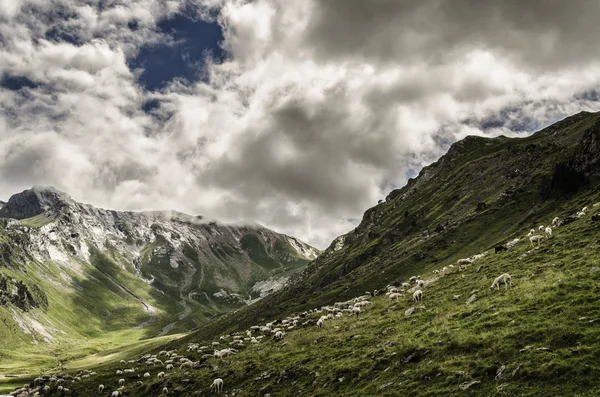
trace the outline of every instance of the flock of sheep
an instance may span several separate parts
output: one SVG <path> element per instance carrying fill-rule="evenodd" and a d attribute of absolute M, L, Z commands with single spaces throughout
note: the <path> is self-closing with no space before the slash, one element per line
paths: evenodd
<path fill-rule="evenodd" d="M 406 292 L 412 293 L 412 302 L 423 303 L 424 287 L 435 279 L 426 282 L 419 276 L 412 276 L 408 281 L 387 286 L 385 290 L 368 292 L 361 296 L 345 301 L 298 313 L 281 320 L 276 320 L 261 326 L 255 325 L 245 331 L 221 336 L 209 346 L 201 346 L 197 343 L 188 343 L 187 353 L 196 355 L 203 354 L 202 359 L 215 358 L 219 359 L 231 355 L 235 355 L 243 348 L 261 343 L 267 337 L 277 341 L 283 340 L 288 332 L 297 327 L 312 327 L 323 328 L 327 322 L 343 316 L 359 316 L 363 310 L 371 304 L 369 298 L 384 294 L 391 300 L 397 300 L 404 297 Z M 145 380 L 154 377 L 159 380 L 163 381 L 177 371 L 181 371 L 186 376 L 188 370 L 201 368 L 201 362 L 192 360 L 174 350 L 164 350 L 155 355 L 145 354 L 135 360 L 121 360 L 120 364 L 128 368 L 117 369 L 115 375 L 119 378 L 113 386 L 98 385 L 98 394 L 113 397 L 120 397 L 124 395 L 129 380 L 136 385 L 143 385 Z M 89 370 L 78 370 L 75 376 L 66 375 L 44 376 L 34 379 L 33 384 L 28 384 L 10 393 L 12 397 L 34 397 L 42 395 L 67 395 L 70 391 L 66 386 L 67 382 L 75 383 L 96 374 Z M 456 265 L 445 266 L 441 269 L 432 271 L 433 274 L 443 274 L 458 267 L 457 271 L 464 271 L 476 261 L 487 255 L 489 251 L 456 261 Z M 537 243 L 539 247 L 542 240 L 552 238 L 552 228 L 541 225 L 537 230 L 544 231 L 544 235 L 536 235 L 536 229 L 531 229 L 528 235 L 531 246 Z M 503 284 L 507 289 L 512 288 L 512 276 L 505 272 L 493 280 L 490 290 L 499 289 Z M 222 378 L 215 378 L 210 386 L 211 391 L 218 393 L 223 392 L 224 382 Z M 495 248 L 495 253 L 512 248 L 521 240 L 515 239 Z M 552 227 L 559 227 L 563 224 L 557 216 L 551 223 Z M 585 207 L 577 215 L 577 219 L 586 215 L 589 208 Z M 169 395 L 169 390 L 165 383 L 161 390 L 161 395 Z"/>

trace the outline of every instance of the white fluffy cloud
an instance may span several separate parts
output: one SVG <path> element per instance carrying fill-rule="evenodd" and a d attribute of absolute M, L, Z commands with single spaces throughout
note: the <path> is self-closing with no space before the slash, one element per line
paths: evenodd
<path fill-rule="evenodd" d="M 439 157 L 451 143 L 470 134 L 494 136 L 524 134 L 574 112 L 600 109 L 594 100 L 600 80 L 600 60 L 596 57 L 599 9 L 584 1 L 570 2 L 568 9 L 536 1 L 517 7 L 512 1 L 463 2 L 448 10 L 442 0 L 412 1 L 207 0 L 203 2 L 74 0 L 7 0 L 0 5 L 0 78 L 27 78 L 28 86 L 17 91 L 0 88 L 0 191 L 5 196 L 36 184 L 53 185 L 79 199 L 106 207 L 137 210 L 171 208 L 228 221 L 254 221 L 301 238 L 321 248 L 357 223 L 365 209 L 406 180 L 408 174 Z M 173 39 L 156 28 L 158 22 L 185 10 L 203 18 L 214 18 L 222 27 L 227 58 L 222 64 L 209 63 L 203 80 L 189 82 L 175 81 L 160 92 L 146 92 L 126 60 L 146 44 L 168 44 Z M 160 105 L 150 113 L 142 112 L 142 104 L 151 99 Z"/>

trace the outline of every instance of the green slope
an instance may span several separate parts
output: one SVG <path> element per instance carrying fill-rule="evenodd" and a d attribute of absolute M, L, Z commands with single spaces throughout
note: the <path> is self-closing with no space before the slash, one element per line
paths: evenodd
<path fill-rule="evenodd" d="M 597 396 L 600 390 L 597 380 L 600 375 L 600 308 L 597 303 L 600 295 L 600 262 L 597 224 L 591 221 L 591 215 L 600 210 L 598 205 L 585 217 L 554 230 L 554 238 L 544 241 L 539 249 L 531 247 L 524 238 L 511 250 L 497 254 L 489 253 L 462 273 L 456 269 L 438 276 L 428 271 L 419 273 L 429 283 L 424 289 L 424 309 L 407 317 L 404 311 L 413 305 L 408 295 L 396 302 L 383 295 L 371 298 L 372 304 L 364 309 L 358 318 L 345 315 L 341 318 L 326 321 L 323 329 L 298 327 L 288 331 L 283 341 L 275 341 L 268 337 L 225 359 L 219 359 L 200 353 L 187 353 L 184 344 L 191 341 L 208 345 L 219 338 L 219 333 L 208 339 L 190 338 L 166 346 L 178 348 L 180 353 L 199 363 L 199 369 L 177 371 L 161 381 L 154 376 L 164 368 L 139 365 L 138 373 L 149 371 L 153 376 L 138 386 L 129 378 L 125 389 L 130 396 L 158 395 L 162 387 L 177 388 L 182 396 L 211 395 L 208 390 L 213 379 L 220 376 L 225 382 L 225 392 L 243 396 L 277 395 L 320 396 L 394 396 L 408 394 L 416 396 L 497 395 L 499 386 L 505 396 Z M 92 395 L 99 382 L 115 389 L 119 377 L 113 373 L 119 367 L 116 363 L 105 368 L 91 381 L 73 385 L 80 395 Z M 600 201 L 600 192 L 589 192 L 583 196 L 564 201 L 555 215 L 581 208 L 582 201 L 591 208 L 593 203 Z M 488 290 L 493 279 L 504 272 L 512 274 L 514 288 L 493 293 Z M 481 382 L 464 391 L 459 387 L 473 381 Z M 465 303 L 473 293 L 478 297 L 472 304 Z M 436 268 L 454 263 L 449 259 L 439 263 Z M 307 317 L 317 319 L 321 312 Z M 523 232 L 508 237 L 523 237 Z"/>

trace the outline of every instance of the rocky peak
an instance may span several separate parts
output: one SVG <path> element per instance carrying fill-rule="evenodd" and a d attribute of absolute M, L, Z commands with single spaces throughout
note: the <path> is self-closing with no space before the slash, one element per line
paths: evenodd
<path fill-rule="evenodd" d="M 33 188 L 25 190 L 10 197 L 7 203 L 0 208 L 0 218 L 26 219 L 43 213 L 48 215 L 55 216 L 59 214 L 63 208 L 68 206 L 72 199 L 66 194 L 53 187 L 34 186 Z"/>

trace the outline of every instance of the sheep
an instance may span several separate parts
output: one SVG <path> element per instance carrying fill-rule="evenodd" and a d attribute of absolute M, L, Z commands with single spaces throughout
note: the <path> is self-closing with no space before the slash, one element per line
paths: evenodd
<path fill-rule="evenodd" d="M 119 379 L 118 383 L 119 385 L 120 386 L 124 386 L 125 380 L 126 379 Z"/>
<path fill-rule="evenodd" d="M 434 270 L 433 269 L 432 274 L 439 274 L 439 270 Z"/>
<path fill-rule="evenodd" d="M 218 393 L 220 393 L 222 391 L 224 382 L 223 381 L 221 378 L 216 378 L 211 385 L 211 391 L 215 391 Z"/>
<path fill-rule="evenodd" d="M 319 328 L 323 328 L 324 322 L 322 318 L 321 318 L 317 321 L 316 326 Z"/>
<path fill-rule="evenodd" d="M 104 391 L 105 386 L 102 384 L 101 383 L 98 387 L 98 392 L 101 393 Z"/>
<path fill-rule="evenodd" d="M 397 288 L 393 287 L 394 288 L 388 288 L 388 293 L 397 293 L 399 292 Z"/>
<path fill-rule="evenodd" d="M 495 247 L 495 253 L 498 253 L 502 251 L 506 251 L 507 249 L 508 248 L 502 245 L 500 245 Z"/>
<path fill-rule="evenodd" d="M 552 221 L 552 226 L 557 227 L 558 227 L 560 222 L 559 217 L 555 217 Z"/>
<path fill-rule="evenodd" d="M 584 213 L 588 211 L 588 207 L 586 205 L 581 211 L 581 212 L 585 212 Z"/>
<path fill-rule="evenodd" d="M 540 244 L 541 241 L 544 237 L 540 235 L 534 235 L 530 237 L 530 243 L 532 248 L 534 246 L 534 242 L 537 242 L 539 248 Z"/>
<path fill-rule="evenodd" d="M 174 366 L 173 364 L 169 364 L 165 367 L 167 371 L 171 371 L 174 370 Z"/>
<path fill-rule="evenodd" d="M 148 378 L 152 375 L 148 372 L 145 372 L 143 375 L 144 378 Z"/>
<path fill-rule="evenodd" d="M 121 394 L 121 392 L 119 391 L 113 391 L 111 395 L 111 397 L 119 397 Z"/>
<path fill-rule="evenodd" d="M 535 229 L 530 229 L 529 233 L 527 235 L 528 237 L 533 235 L 537 232 L 536 231 Z"/>
<path fill-rule="evenodd" d="M 404 295 L 400 294 L 401 293 L 393 293 L 389 295 L 389 298 L 392 300 L 396 300 Z"/>
<path fill-rule="evenodd" d="M 422 280 L 418 280 L 417 283 L 417 287 L 422 288 L 424 288 L 425 284 L 426 283 Z"/>
<path fill-rule="evenodd" d="M 352 313 L 350 314 L 354 315 L 359 316 L 359 315 L 361 311 L 360 307 L 353 307 L 352 309 Z"/>
<path fill-rule="evenodd" d="M 455 262 L 459 265 L 471 264 L 473 263 L 471 259 L 466 258 L 464 259 L 460 259 Z"/>
<path fill-rule="evenodd" d="M 157 374 L 157 378 L 160 379 L 164 378 L 165 374 L 165 372 L 160 372 Z"/>
<path fill-rule="evenodd" d="M 578 212 L 576 216 L 578 217 L 576 218 L 580 218 L 586 215 L 585 211 L 582 211 Z"/>
<path fill-rule="evenodd" d="M 275 333 L 274 338 L 274 339 L 279 340 L 283 339 L 285 335 L 285 332 L 281 331 L 279 331 Z"/>
<path fill-rule="evenodd" d="M 544 230 L 545 226 L 544 225 L 540 225 L 538 228 L 539 231 Z"/>
<path fill-rule="evenodd" d="M 123 373 L 123 371 L 119 370 L 117 370 L 116 373 L 116 375 L 122 375 Z"/>
<path fill-rule="evenodd" d="M 168 389 L 167 387 L 163 387 L 162 392 L 162 394 L 166 394 L 164 395 L 168 394 Z"/>
<path fill-rule="evenodd" d="M 595 222 L 600 221 L 600 215 L 598 214 L 594 215 L 593 215 L 591 219 L 592 219 L 592 222 Z"/>
<path fill-rule="evenodd" d="M 506 245 L 507 249 L 511 249 L 513 247 L 521 240 L 517 238 L 506 243 Z"/>
<path fill-rule="evenodd" d="M 418 302 L 422 302 L 423 297 L 423 294 L 421 290 L 416 290 L 413 294 L 413 301 Z"/>
<path fill-rule="evenodd" d="M 545 229 L 545 233 L 547 238 L 551 238 L 552 236 L 552 229 L 550 227 L 546 227 Z"/>
<path fill-rule="evenodd" d="M 495 286 L 499 291 L 500 287 L 500 284 L 504 284 L 507 288 L 505 289 L 512 288 L 512 284 L 511 277 L 508 273 L 504 273 L 496 278 L 490 288 L 490 291 L 493 291 Z"/>

